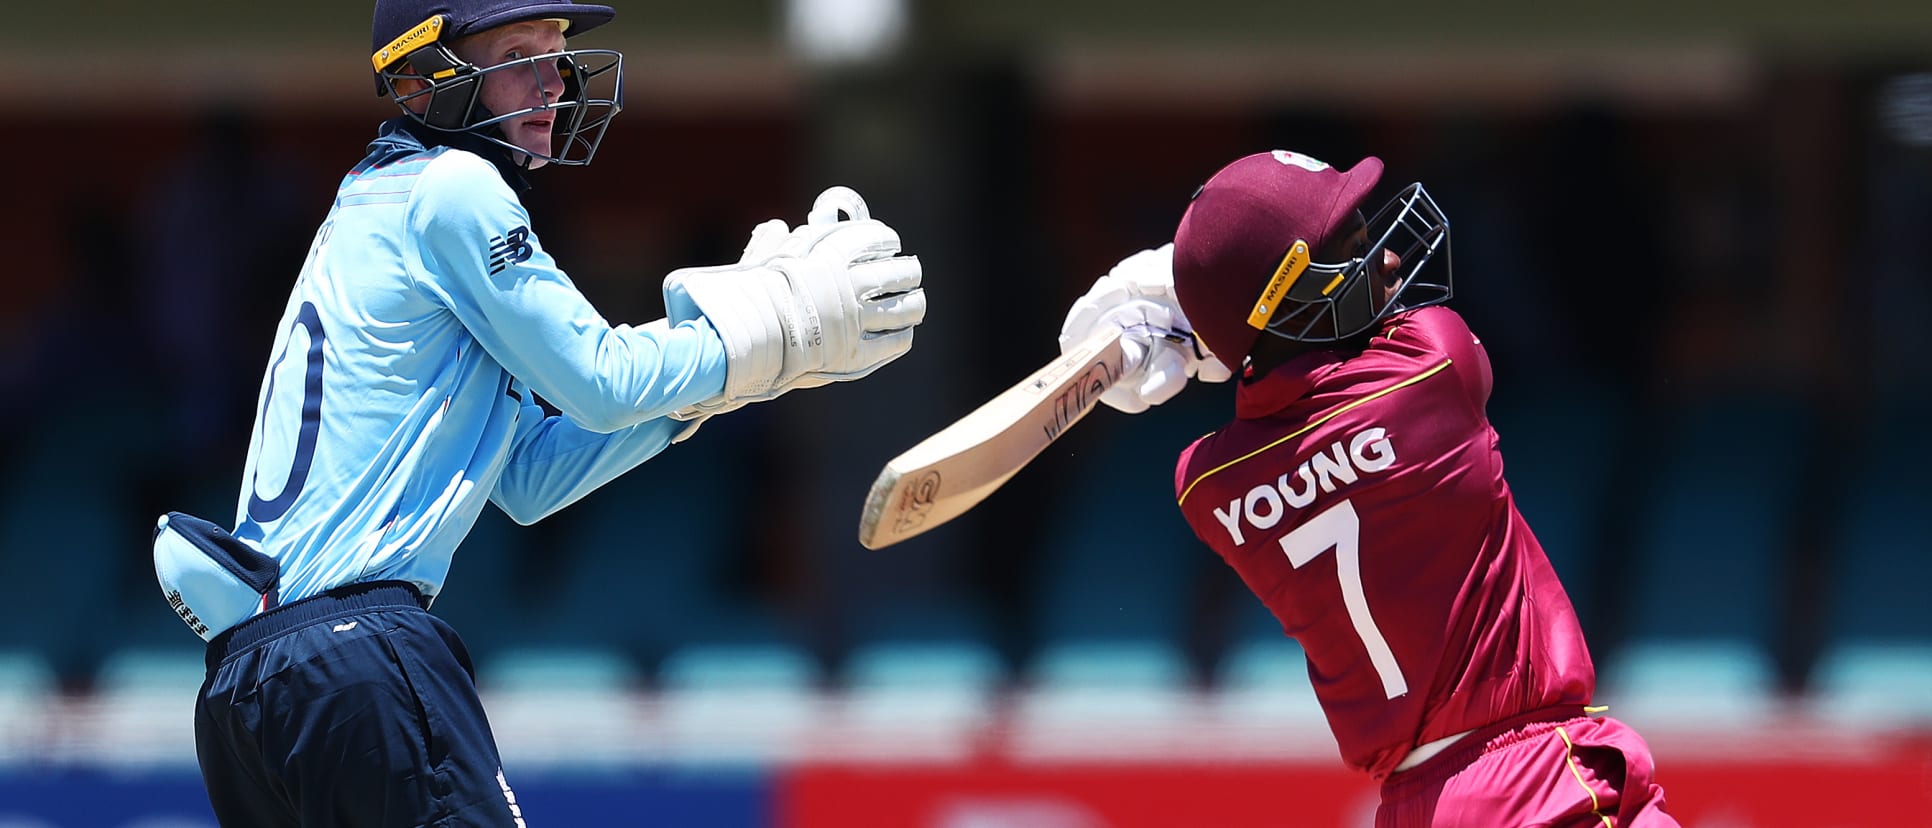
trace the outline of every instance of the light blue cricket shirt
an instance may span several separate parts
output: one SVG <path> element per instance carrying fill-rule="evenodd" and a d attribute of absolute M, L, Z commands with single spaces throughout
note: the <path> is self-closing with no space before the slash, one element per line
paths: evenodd
<path fill-rule="evenodd" d="M 544 250 L 516 193 L 490 161 L 468 149 L 424 145 L 404 118 L 387 122 L 367 158 L 345 178 L 309 252 L 280 323 L 261 390 L 232 533 L 279 562 L 283 604 L 354 582 L 403 579 L 433 598 L 441 589 L 454 553 L 488 501 L 525 525 L 552 513 L 663 450 L 686 424 L 666 418 L 667 413 L 721 394 L 727 370 L 723 344 L 707 320 L 612 326 L 597 312 Z M 563 412 L 547 418 L 533 391 Z"/>

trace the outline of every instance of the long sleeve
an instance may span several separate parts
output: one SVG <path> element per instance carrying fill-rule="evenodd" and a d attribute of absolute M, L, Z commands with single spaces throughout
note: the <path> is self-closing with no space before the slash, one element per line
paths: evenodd
<path fill-rule="evenodd" d="M 485 165 L 479 158 L 453 156 L 430 168 L 408 217 L 422 240 L 420 268 L 413 268 L 425 290 L 439 297 L 492 357 L 565 414 L 577 426 L 594 432 L 616 432 L 722 393 L 725 374 L 724 344 L 708 325 L 611 325 L 599 314 L 543 248 L 513 192 L 495 175 L 463 170 L 464 164 Z"/>
<path fill-rule="evenodd" d="M 522 524 L 530 524 L 572 503 L 659 453 L 690 423 L 661 417 L 605 434 L 580 427 L 567 416 L 545 416 L 542 407 L 527 401 L 518 418 L 519 427 L 511 447 L 510 456 L 490 499 L 512 519 Z M 701 319 L 680 324 L 677 328 L 709 326 Z M 661 320 L 646 329 L 667 327 Z M 695 338 L 679 336 L 674 341 Z"/>

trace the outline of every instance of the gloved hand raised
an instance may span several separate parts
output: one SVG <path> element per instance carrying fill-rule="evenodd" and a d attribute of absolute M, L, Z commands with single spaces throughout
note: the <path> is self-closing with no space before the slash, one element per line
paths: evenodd
<path fill-rule="evenodd" d="M 759 225 L 738 264 L 722 267 L 680 269 L 667 276 L 664 287 L 667 315 L 673 324 L 703 315 L 724 340 L 728 362 L 724 395 L 672 415 L 687 420 L 774 398 L 790 390 L 861 378 L 907 352 L 926 309 L 918 258 L 901 254 L 898 232 L 871 217 L 862 199 L 848 188 L 834 187 L 819 196 L 806 223 L 790 231 L 778 220 Z"/>
<path fill-rule="evenodd" d="M 1125 413 L 1138 413 L 1173 398 L 1192 377 L 1208 382 L 1221 382 L 1231 378 L 1231 371 L 1200 344 L 1174 296 L 1172 269 L 1173 245 L 1169 244 L 1156 249 L 1140 251 L 1122 260 L 1072 305 L 1062 327 L 1058 341 L 1063 352 L 1108 326 L 1123 330 L 1123 377 L 1101 396 L 1101 402 Z"/>

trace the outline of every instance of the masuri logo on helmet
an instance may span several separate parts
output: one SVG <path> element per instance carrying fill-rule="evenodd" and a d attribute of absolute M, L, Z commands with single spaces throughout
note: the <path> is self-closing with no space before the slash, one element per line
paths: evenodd
<path fill-rule="evenodd" d="M 616 51 L 575 49 L 543 55 L 525 56 L 487 66 L 477 66 L 460 58 L 450 47 L 450 42 L 500 26 L 535 20 L 557 20 L 568 35 L 579 35 L 612 20 L 616 11 L 608 6 L 568 2 L 531 2 L 519 0 L 377 0 L 373 22 L 371 62 L 376 74 L 376 94 L 393 98 L 404 113 L 425 126 L 449 132 L 467 132 L 517 153 L 527 154 L 553 164 L 580 165 L 589 164 L 611 120 L 622 108 L 622 54 Z M 552 103 L 496 114 L 480 104 L 483 79 L 492 72 L 529 71 L 536 77 L 540 63 L 553 61 L 564 82 L 564 92 Z M 537 112 L 551 112 L 556 126 L 552 153 L 536 153 L 502 139 L 500 123 Z M 420 90 L 401 94 L 395 87 L 398 80 L 416 80 L 424 85 Z"/>

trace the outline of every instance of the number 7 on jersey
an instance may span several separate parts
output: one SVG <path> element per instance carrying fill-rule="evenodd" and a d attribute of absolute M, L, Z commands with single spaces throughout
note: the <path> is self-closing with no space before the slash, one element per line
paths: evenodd
<path fill-rule="evenodd" d="M 1336 553 L 1336 569 L 1345 605 L 1352 623 L 1382 683 L 1387 698 L 1393 699 L 1408 693 L 1408 688 L 1392 650 L 1370 613 L 1361 575 L 1359 538 L 1360 534 L 1359 517 L 1350 500 L 1345 499 L 1319 513 L 1280 539 L 1279 544 L 1294 568 L 1299 569 L 1332 547 Z"/>

